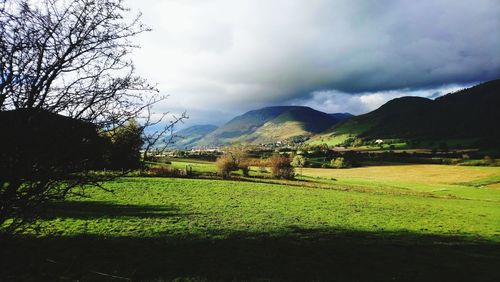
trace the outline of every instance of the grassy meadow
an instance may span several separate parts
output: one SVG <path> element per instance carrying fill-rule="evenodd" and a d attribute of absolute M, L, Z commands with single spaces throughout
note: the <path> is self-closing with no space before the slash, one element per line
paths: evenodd
<path fill-rule="evenodd" d="M 498 281 L 499 273 L 495 270 L 500 260 L 500 167 L 470 167 L 435 165 L 393 165 L 347 169 L 322 169 L 304 168 L 297 180 L 285 181 L 257 178 L 241 178 L 237 181 L 229 180 L 140 177 L 126 177 L 103 184 L 110 192 L 97 188 L 89 188 L 87 198 L 73 197 L 64 202 L 54 203 L 39 223 L 25 230 L 21 236 L 5 240 L 2 255 L 10 259 L 4 261 L 0 276 L 10 280 L 72 280 L 89 281 L 132 280 L 141 281 L 196 280 L 451 280 Z M 187 165 L 206 172 L 214 172 L 215 166 L 208 162 L 190 162 L 172 161 L 172 166 L 181 168 Z"/>

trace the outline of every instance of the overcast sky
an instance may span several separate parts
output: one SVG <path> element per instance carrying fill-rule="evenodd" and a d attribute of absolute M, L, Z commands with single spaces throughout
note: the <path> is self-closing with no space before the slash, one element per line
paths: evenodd
<path fill-rule="evenodd" d="M 135 52 L 133 58 L 139 74 L 158 84 L 161 91 L 171 96 L 158 110 L 187 111 L 191 117 L 187 125 L 209 123 L 220 124 L 240 113 L 268 105 L 307 105 L 326 112 L 348 112 L 359 114 L 367 112 L 396 97 L 410 95 L 434 97 L 484 81 L 500 77 L 500 0 L 365 0 L 301 0 L 236 0 L 127 0 L 126 4 L 134 10 L 143 12 L 143 22 L 154 30 L 137 38 L 142 47 Z"/>

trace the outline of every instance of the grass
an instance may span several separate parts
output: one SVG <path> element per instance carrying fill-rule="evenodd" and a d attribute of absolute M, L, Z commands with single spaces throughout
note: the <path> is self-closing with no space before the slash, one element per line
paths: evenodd
<path fill-rule="evenodd" d="M 178 160 L 171 160 L 171 166 L 178 169 L 185 169 L 190 166 L 190 168 L 191 166 L 193 171 L 200 172 L 211 172 L 215 173 L 216 171 L 215 163 L 214 162 L 202 161 L 198 161 L 200 160 L 195 161 L 187 159 L 180 159 Z"/>
<path fill-rule="evenodd" d="M 305 229 L 316 228 L 340 228 L 355 231 L 377 231 L 398 232 L 402 231 L 437 235 L 446 233 L 453 235 L 479 237 L 496 240 L 498 223 L 494 220 L 499 211 L 494 208 L 498 203 L 485 202 L 480 205 L 470 201 L 443 199 L 431 199 L 415 197 L 402 197 L 398 195 L 380 195 L 368 193 L 348 193 L 341 191 L 245 182 L 208 180 L 145 178 L 125 178 L 108 184 L 104 187 L 116 191 L 110 194 L 97 188 L 89 191 L 90 199 L 75 199 L 71 202 L 55 206 L 38 228 L 41 235 L 58 234 L 68 236 L 87 234 L 109 236 L 126 236 L 153 237 L 169 235 L 178 236 L 192 236 L 224 238 L 235 232 L 247 232 L 275 234 L 285 234 L 291 226 Z M 480 225 L 469 224 L 485 217 L 491 220 Z M 459 215 L 459 211 L 465 209 L 469 212 L 465 215 Z M 389 217 L 393 220 L 383 222 Z"/>
<path fill-rule="evenodd" d="M 399 189 L 403 191 L 412 191 L 430 193 L 431 196 L 440 197 L 459 198 L 471 200 L 486 200 L 500 202 L 500 190 L 488 187 L 500 181 L 500 167 L 472 167 L 440 165 L 428 165 L 414 164 L 410 165 L 377 166 L 346 169 L 321 169 L 303 168 L 303 175 L 339 185 L 345 185 L 371 187 L 380 187 L 379 190 L 394 189 Z M 333 177 L 336 181 L 330 181 Z"/>
<path fill-rule="evenodd" d="M 303 180 L 293 181 L 262 180 L 276 183 L 240 181 L 158 178 L 124 178 L 104 184 L 113 194 L 96 188 L 89 189 L 89 198 L 72 198 L 65 202 L 54 203 L 39 223 L 17 238 L 5 239 L 1 253 L 5 259 L 0 274 L 6 280 L 105 280 L 124 278 L 140 280 L 358 280 L 451 280 L 498 281 L 499 275 L 495 268 L 500 260 L 500 189 L 489 188 L 499 174 L 499 168 L 414 165 L 339 170 L 331 169 L 304 169 Z M 486 188 L 477 188 L 469 184 L 488 179 Z M 199 168 L 209 170 L 210 164 L 201 163 Z M 438 189 L 449 189 L 450 197 Z"/>
<path fill-rule="evenodd" d="M 308 175 L 329 177 L 331 176 L 357 178 L 363 178 L 375 181 L 382 180 L 400 181 L 405 180 L 413 183 L 417 182 L 437 184 L 465 182 L 479 179 L 500 174 L 500 167 L 471 167 L 444 165 L 413 164 L 409 165 L 373 166 L 348 169 L 326 169 L 304 168 L 303 171 Z"/>
<path fill-rule="evenodd" d="M 306 142 L 307 144 L 312 145 L 319 145 L 326 144 L 329 146 L 336 146 L 341 144 L 347 140 L 352 136 L 348 134 L 333 135 L 335 134 L 324 134 L 316 137 L 314 137 Z"/>

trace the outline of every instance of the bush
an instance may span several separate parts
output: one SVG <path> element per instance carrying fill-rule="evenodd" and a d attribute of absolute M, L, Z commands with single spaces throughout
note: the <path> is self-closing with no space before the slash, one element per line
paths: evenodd
<path fill-rule="evenodd" d="M 177 177 L 181 175 L 180 170 L 171 167 L 167 167 L 161 166 L 163 167 L 151 167 L 146 170 L 146 174 L 147 176 L 166 177 Z"/>
<path fill-rule="evenodd" d="M 239 163 L 237 164 L 238 170 L 239 168 L 242 172 L 243 176 L 247 177 L 248 175 L 249 177 L 249 172 L 251 163 L 250 160 L 249 160 L 245 158 L 241 158 L 240 160 L 239 158 Z"/>
<path fill-rule="evenodd" d="M 139 124 L 134 120 L 130 120 L 129 122 L 107 133 L 111 140 L 110 149 L 108 153 L 108 168 L 117 170 L 122 169 L 136 169 L 141 167 L 141 155 L 140 150 L 144 143 L 141 134 L 142 134 L 142 130 Z"/>
<path fill-rule="evenodd" d="M 332 159 L 331 163 L 331 167 L 336 168 L 346 168 L 351 167 L 351 163 L 342 157 L 337 157 L 339 158 Z"/>
<path fill-rule="evenodd" d="M 300 174 L 302 174 L 302 168 L 306 166 L 307 164 L 307 160 L 304 156 L 300 155 L 296 155 L 293 159 L 291 163 L 292 166 L 296 168 L 299 167 L 300 169 Z"/>
<path fill-rule="evenodd" d="M 238 165 L 232 155 L 228 154 L 227 154 L 220 156 L 216 161 L 216 165 L 218 174 L 224 178 L 225 178 L 229 177 L 230 173 L 238 169 Z"/>
<path fill-rule="evenodd" d="M 266 173 L 268 172 L 267 168 L 265 164 L 260 164 L 258 168 L 260 173 Z"/>
<path fill-rule="evenodd" d="M 232 171 L 241 170 L 244 177 L 245 176 L 249 176 L 250 166 L 257 162 L 248 157 L 248 152 L 241 148 L 231 148 L 224 154 L 217 158 L 216 163 L 217 170 L 219 175 L 225 178 L 229 177 Z"/>
<path fill-rule="evenodd" d="M 300 155 L 296 155 L 293 159 L 291 163 L 292 166 L 295 167 L 302 167 L 306 166 L 307 162 L 307 160 L 304 156 Z"/>
<path fill-rule="evenodd" d="M 486 165 L 491 165 L 495 164 L 495 160 L 490 156 L 486 155 L 483 159 L 483 163 Z"/>
<path fill-rule="evenodd" d="M 276 156 L 271 157 L 270 162 L 271 171 L 272 175 L 273 178 L 284 179 L 293 179 L 294 177 L 294 169 L 289 158 L 284 156 L 278 155 L 274 155 Z"/>

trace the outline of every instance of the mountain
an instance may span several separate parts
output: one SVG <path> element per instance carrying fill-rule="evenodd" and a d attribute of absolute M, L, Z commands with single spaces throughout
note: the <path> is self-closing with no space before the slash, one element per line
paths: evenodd
<path fill-rule="evenodd" d="M 353 115 L 349 113 L 330 113 L 332 114 L 328 114 L 332 117 L 336 119 L 341 120 L 347 119 L 354 116 L 355 115 Z"/>
<path fill-rule="evenodd" d="M 347 114 L 336 114 L 332 115 L 321 112 L 308 107 L 300 106 L 277 106 L 273 107 L 268 107 L 257 110 L 250 111 L 234 118 L 221 127 L 207 135 L 196 144 L 200 146 L 220 145 L 238 142 L 247 143 L 270 143 L 298 136 L 310 136 L 323 131 L 331 127 L 345 118 Z"/>
<path fill-rule="evenodd" d="M 495 142 L 500 143 L 500 129 L 499 125 L 500 119 L 500 79 L 483 83 L 473 87 L 445 95 L 434 100 L 420 97 L 404 97 L 391 100 L 376 110 L 366 114 L 350 118 L 336 125 L 328 132 L 333 139 L 346 134 L 355 135 L 368 139 L 383 138 L 399 138 L 435 140 L 456 139 L 471 139 L 480 140 L 490 143 Z"/>
<path fill-rule="evenodd" d="M 217 126 L 213 125 L 196 125 L 183 129 L 175 133 L 176 140 L 173 146 L 177 148 L 190 148 L 196 145 L 196 141 L 197 142 L 208 134 L 212 132 L 218 128 Z"/>

